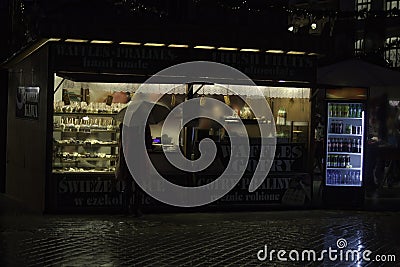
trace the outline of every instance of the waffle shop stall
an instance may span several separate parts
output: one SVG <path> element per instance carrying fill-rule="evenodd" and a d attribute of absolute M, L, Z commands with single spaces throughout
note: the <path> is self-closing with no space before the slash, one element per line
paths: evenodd
<path fill-rule="evenodd" d="M 65 40 L 46 40 L 19 54 L 5 65 L 9 72 L 6 193 L 19 199 L 31 208 L 40 212 L 121 212 L 123 207 L 122 184 L 114 179 L 115 166 L 118 155 L 119 119 L 117 115 L 127 104 L 142 83 L 161 70 L 176 64 L 192 61 L 209 61 L 222 63 L 238 69 L 251 78 L 261 89 L 272 110 L 276 124 L 277 137 L 276 157 L 268 176 L 258 190 L 248 193 L 249 181 L 257 163 L 260 147 L 256 119 L 242 100 L 224 90 L 233 84 L 228 83 L 211 85 L 187 84 L 154 84 L 155 91 L 164 86 L 174 86 L 174 90 L 160 100 L 161 104 L 171 109 L 188 98 L 189 90 L 198 91 L 193 97 L 214 98 L 224 102 L 236 110 L 235 118 L 243 121 L 249 134 L 252 152 L 250 160 L 237 163 L 247 165 L 246 173 L 234 189 L 218 201 L 197 209 L 230 209 L 236 206 L 248 208 L 260 205 L 307 205 L 311 197 L 311 179 L 308 171 L 312 128 L 311 121 L 311 85 L 315 81 L 316 57 L 306 55 L 267 53 L 263 50 L 247 51 L 226 51 L 215 49 L 196 49 L 192 47 L 178 47 L 165 44 L 161 46 L 147 46 L 137 43 L 121 43 L 69 42 Z M 223 171 L 229 152 L 229 143 L 223 129 L 210 122 L 199 122 L 193 127 L 192 144 L 196 154 L 196 145 L 203 138 L 208 137 L 214 140 L 218 149 L 217 157 L 210 168 L 193 176 L 175 169 L 167 160 L 161 146 L 168 146 L 170 150 L 185 150 L 189 140 L 172 140 L 167 144 L 160 144 L 162 121 L 150 124 L 153 141 L 153 148 L 149 155 L 155 166 L 163 176 L 177 184 L 192 186 L 204 184 L 215 179 Z M 142 199 L 143 211 L 158 212 L 174 209 L 146 195 Z M 252 87 L 242 87 L 247 101 L 257 101 L 252 98 Z"/>

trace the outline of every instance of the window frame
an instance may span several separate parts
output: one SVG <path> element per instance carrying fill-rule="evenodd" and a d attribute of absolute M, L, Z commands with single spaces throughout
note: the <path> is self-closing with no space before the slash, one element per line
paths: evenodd
<path fill-rule="evenodd" d="M 398 68 L 400 67 L 400 36 L 394 36 L 386 38 L 385 43 L 385 47 L 384 56 L 386 61 L 390 62 L 391 66 L 391 67 Z"/>

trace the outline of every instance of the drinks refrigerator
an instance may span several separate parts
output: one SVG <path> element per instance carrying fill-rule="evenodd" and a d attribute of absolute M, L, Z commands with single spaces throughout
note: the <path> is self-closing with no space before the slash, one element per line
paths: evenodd
<path fill-rule="evenodd" d="M 348 99 L 327 99 L 326 104 L 326 110 L 327 114 L 326 119 L 327 125 L 325 143 L 325 191 L 324 196 L 325 204 L 343 205 L 344 204 L 348 206 L 354 204 L 358 205 L 362 203 L 364 199 L 364 191 L 363 187 L 364 169 L 365 142 L 366 130 L 366 102 L 360 99 L 356 100 Z"/>

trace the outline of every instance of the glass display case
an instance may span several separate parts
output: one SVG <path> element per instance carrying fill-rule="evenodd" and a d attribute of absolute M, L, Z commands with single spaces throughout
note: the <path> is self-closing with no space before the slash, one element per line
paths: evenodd
<path fill-rule="evenodd" d="M 83 173 L 87 172 L 94 173 L 111 173 L 115 171 L 115 166 L 118 155 L 118 149 L 119 127 L 115 118 L 116 113 L 108 113 L 97 110 L 89 113 L 63 106 L 59 109 L 55 109 L 53 120 L 53 173 Z"/>

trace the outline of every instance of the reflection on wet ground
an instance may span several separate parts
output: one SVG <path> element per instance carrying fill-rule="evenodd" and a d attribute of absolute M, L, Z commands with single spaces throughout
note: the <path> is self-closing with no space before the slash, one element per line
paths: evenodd
<path fill-rule="evenodd" d="M 38 265 L 43 266 L 80 266 L 84 265 L 107 266 L 142 266 L 146 265 L 169 266 L 187 265 L 192 266 L 215 265 L 247 265 L 254 266 L 271 264 L 270 260 L 258 261 L 257 252 L 268 246 L 268 250 L 284 250 L 288 253 L 292 250 L 315 250 L 318 257 L 323 249 L 338 249 L 338 239 L 345 239 L 346 245 L 342 250 L 349 249 L 361 251 L 372 250 L 371 258 L 378 254 L 387 255 L 394 255 L 400 259 L 400 213 L 396 212 L 319 211 L 275 211 L 273 212 L 211 213 L 146 215 L 140 218 L 117 215 L 81 216 L 64 215 L 36 217 L 14 216 L 2 216 L 0 227 L 0 266 Z M 336 262 L 330 261 L 328 256 L 318 262 L 300 261 L 279 262 L 275 252 L 273 261 L 279 266 L 321 266 L 365 266 L 368 262 L 362 260 L 358 261 Z M 373 262 L 371 266 L 379 266 L 378 262 Z"/>

